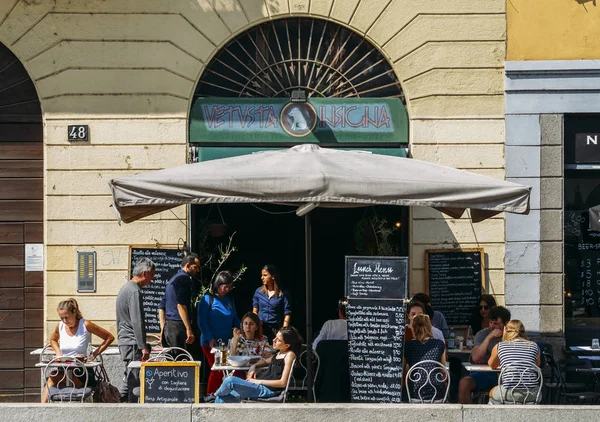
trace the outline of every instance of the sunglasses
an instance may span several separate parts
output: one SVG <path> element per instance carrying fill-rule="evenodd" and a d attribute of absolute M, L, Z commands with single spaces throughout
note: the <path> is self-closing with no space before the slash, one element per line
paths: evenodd
<path fill-rule="evenodd" d="M 482 310 L 489 310 L 490 308 L 490 306 L 488 305 L 482 305 L 484 306 L 479 306 L 479 309 Z"/>

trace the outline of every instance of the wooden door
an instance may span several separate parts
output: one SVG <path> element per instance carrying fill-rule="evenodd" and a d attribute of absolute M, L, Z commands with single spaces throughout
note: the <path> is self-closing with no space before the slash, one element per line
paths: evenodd
<path fill-rule="evenodd" d="M 29 354 L 31 350 L 43 346 L 43 272 L 25 272 L 25 244 L 43 243 L 43 137 L 40 104 L 33 84 L 21 63 L 4 45 L 0 44 L 0 340 L 0 402 L 39 401 L 40 383 L 40 370 L 32 367 L 38 360 Z"/>

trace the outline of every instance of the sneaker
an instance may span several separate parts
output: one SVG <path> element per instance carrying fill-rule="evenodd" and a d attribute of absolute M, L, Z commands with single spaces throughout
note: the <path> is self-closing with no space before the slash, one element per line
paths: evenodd
<path fill-rule="evenodd" d="M 213 403 L 215 401 L 216 397 L 213 395 L 208 395 L 204 397 L 203 400 L 204 403 Z"/>

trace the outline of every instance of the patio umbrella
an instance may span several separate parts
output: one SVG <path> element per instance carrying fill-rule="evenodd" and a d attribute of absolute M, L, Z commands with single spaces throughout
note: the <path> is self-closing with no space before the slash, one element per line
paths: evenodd
<path fill-rule="evenodd" d="M 529 212 L 529 187 L 418 160 L 387 156 L 358 151 L 346 151 L 324 148 L 310 143 L 284 150 L 268 151 L 192 164 L 115 179 L 109 182 L 118 219 L 126 223 L 184 204 L 245 203 L 313 204 L 326 207 L 343 207 L 381 205 L 420 206 L 434 207 L 454 217 L 461 216 L 466 208 L 472 208 L 471 217 L 476 222 L 501 212 L 525 213 Z M 305 207 L 300 211 L 312 208 Z"/>
<path fill-rule="evenodd" d="M 323 148 L 313 144 L 305 144 L 283 150 L 269 151 L 191 164 L 114 179 L 109 182 L 112 192 L 115 211 L 119 220 L 127 223 L 184 204 L 245 203 L 273 203 L 299 206 L 296 214 L 305 216 L 306 255 L 307 335 L 308 356 L 311 356 L 312 323 L 310 302 L 311 292 L 310 210 L 316 206 L 327 207 L 349 207 L 379 205 L 418 206 L 433 207 L 453 217 L 460 217 L 468 207 L 473 221 L 479 221 L 501 212 L 528 214 L 530 187 L 418 160 L 386 156 L 359 151 L 347 151 Z M 308 385 L 310 397 L 312 385 Z"/>

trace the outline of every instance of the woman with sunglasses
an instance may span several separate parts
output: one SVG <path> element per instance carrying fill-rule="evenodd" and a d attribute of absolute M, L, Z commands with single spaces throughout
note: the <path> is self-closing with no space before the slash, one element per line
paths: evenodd
<path fill-rule="evenodd" d="M 473 335 L 482 329 L 488 328 L 489 324 L 489 311 L 491 307 L 497 306 L 496 302 L 493 296 L 486 294 L 480 296 L 477 302 L 477 305 L 473 312 L 470 323 L 471 330 Z"/>

